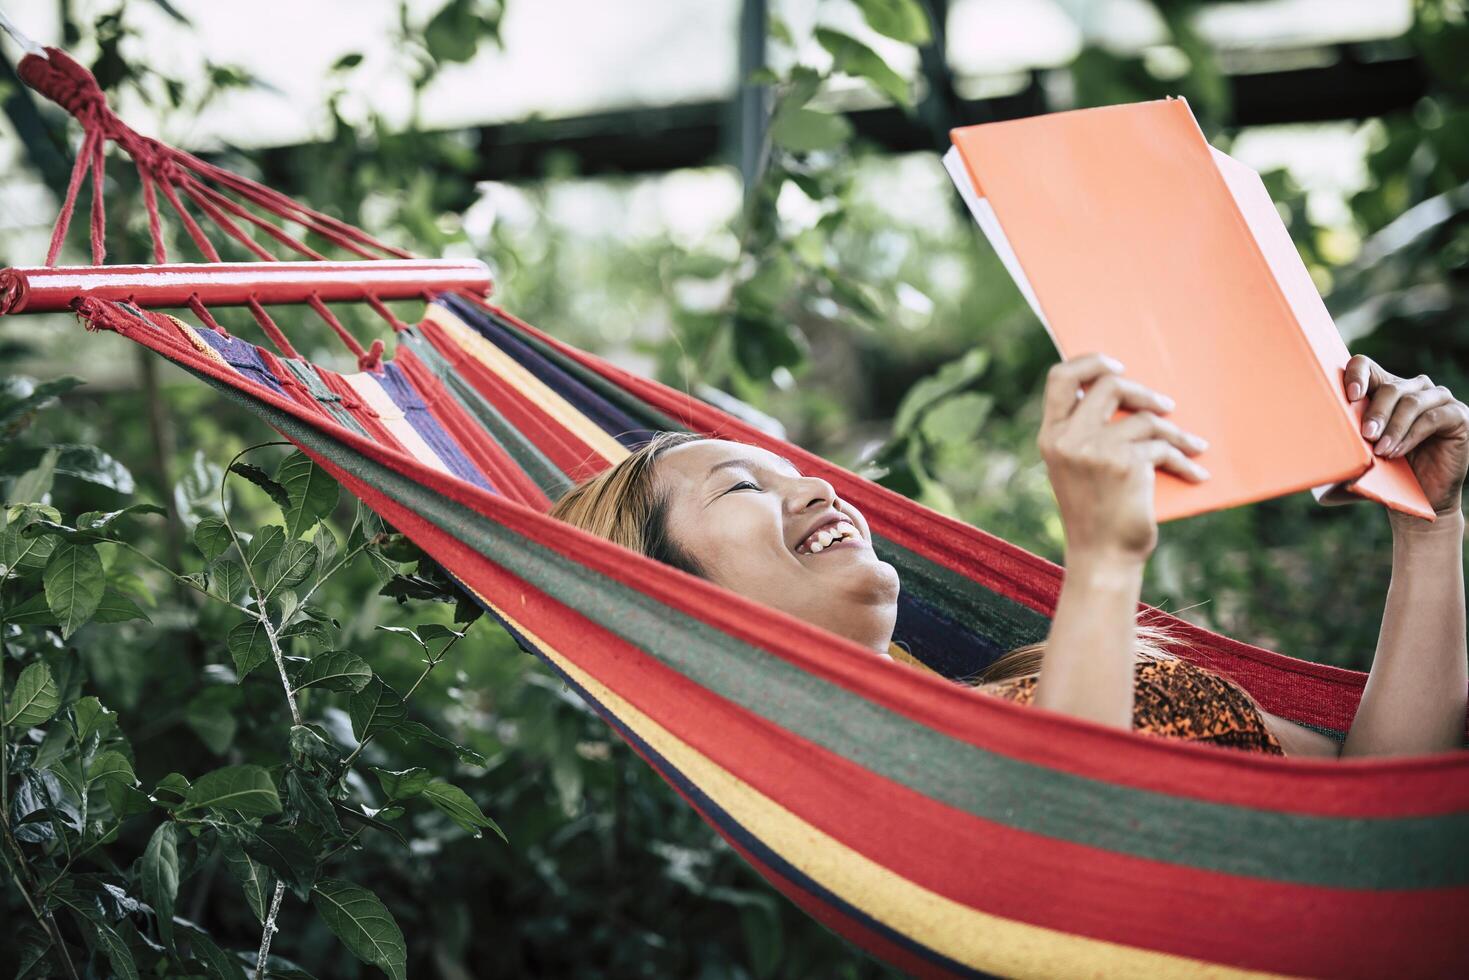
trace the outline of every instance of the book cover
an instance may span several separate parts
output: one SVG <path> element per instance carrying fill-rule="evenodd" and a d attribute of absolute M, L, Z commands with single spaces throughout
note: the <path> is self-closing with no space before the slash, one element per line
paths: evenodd
<path fill-rule="evenodd" d="M 1161 522 L 1312 488 L 1319 497 L 1335 484 L 1399 510 L 1432 519 L 1432 511 L 1406 460 L 1380 460 L 1359 432 L 1367 400 L 1348 404 L 1341 381 L 1350 356 L 1257 173 L 1208 145 L 1184 99 L 1168 99 L 957 128 L 944 162 L 973 215 L 1064 358 L 1099 350 L 1122 360 L 1129 376 L 1175 399 L 1171 420 L 1208 440 L 1211 448 L 1195 457 L 1212 475 L 1201 485 L 1158 471 L 1155 513 Z"/>

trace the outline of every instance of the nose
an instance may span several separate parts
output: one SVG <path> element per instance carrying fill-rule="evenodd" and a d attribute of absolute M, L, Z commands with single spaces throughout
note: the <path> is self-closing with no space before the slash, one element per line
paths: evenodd
<path fill-rule="evenodd" d="M 835 490 L 827 481 L 818 477 L 808 476 L 794 480 L 792 488 L 787 497 L 791 510 L 795 513 L 799 513 L 813 506 L 824 507 L 834 506 L 836 498 Z"/>

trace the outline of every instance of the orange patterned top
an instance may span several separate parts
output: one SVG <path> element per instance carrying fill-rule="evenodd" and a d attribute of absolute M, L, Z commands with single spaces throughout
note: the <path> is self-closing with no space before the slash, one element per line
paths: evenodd
<path fill-rule="evenodd" d="M 1268 727 L 1257 705 L 1236 682 L 1180 658 L 1139 662 L 1135 677 L 1134 730 L 1147 733 L 1267 754 L 1284 755 L 1280 743 Z M 983 685 L 981 691 L 1027 705 L 1034 700 L 1036 677 L 1029 676 Z"/>

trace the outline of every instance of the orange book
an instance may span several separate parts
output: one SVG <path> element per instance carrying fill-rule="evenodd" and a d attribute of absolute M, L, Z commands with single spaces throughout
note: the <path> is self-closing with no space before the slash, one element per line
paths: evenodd
<path fill-rule="evenodd" d="M 1209 448 L 1194 458 L 1210 471 L 1211 478 L 1197 485 L 1160 470 L 1156 482 L 1155 514 L 1161 522 L 1312 488 L 1318 500 L 1335 485 L 1398 510 L 1432 520 L 1433 512 L 1406 459 L 1378 459 L 1360 430 L 1368 399 L 1347 402 L 1342 375 L 1350 355 L 1257 173 L 1208 145 L 1185 100 L 1173 99 L 1073 111 L 954 129 L 944 163 L 977 221 L 1064 358 L 1100 351 L 1123 361 L 1127 375 L 1176 400 L 1170 420 L 1208 440 Z"/>

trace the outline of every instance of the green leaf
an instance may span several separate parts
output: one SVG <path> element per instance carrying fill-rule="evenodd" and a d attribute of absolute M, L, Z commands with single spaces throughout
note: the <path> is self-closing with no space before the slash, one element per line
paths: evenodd
<path fill-rule="evenodd" d="M 23 532 L 28 525 L 39 520 L 60 520 L 60 514 L 53 508 L 28 504 L 9 508 L 5 527 L 0 532 L 0 565 L 22 572 L 42 569 L 59 542 L 51 536 L 34 537 L 25 536 Z"/>
<path fill-rule="evenodd" d="M 360 658 L 346 651 L 330 651 L 313 658 L 293 677 L 293 683 L 297 691 L 315 686 L 341 692 L 359 692 L 371 681 L 372 673 L 368 664 Z"/>
<path fill-rule="evenodd" d="M 260 766 L 245 764 L 216 770 L 201 777 L 187 792 L 181 812 L 202 809 L 233 811 L 248 817 L 273 815 L 281 812 L 281 804 L 274 782 L 268 772 Z"/>
<path fill-rule="evenodd" d="M 79 530 L 63 524 L 43 520 L 39 520 L 28 525 L 21 533 L 23 538 L 32 538 L 43 535 L 54 536 L 65 542 L 80 544 L 93 544 L 110 540 L 107 534 L 103 532 L 87 530 Z"/>
<path fill-rule="evenodd" d="M 423 643 L 436 639 L 463 638 L 464 633 L 439 624 L 431 624 L 418 625 L 417 630 L 418 637 Z"/>
<path fill-rule="evenodd" d="M 275 871 L 303 901 L 307 900 L 317 872 L 315 859 L 311 850 L 298 836 L 286 828 L 273 826 L 263 826 L 258 829 L 253 837 L 245 838 L 244 849 L 249 856 Z"/>
<path fill-rule="evenodd" d="M 946 364 L 933 374 L 917 382 L 905 395 L 900 404 L 893 422 L 892 430 L 895 436 L 908 435 L 923 412 L 940 401 L 962 390 L 976 380 L 985 370 L 988 365 L 988 355 L 982 348 L 973 348 L 961 357 Z"/>
<path fill-rule="evenodd" d="M 53 626 L 57 624 L 57 616 L 52 612 L 43 592 L 38 592 L 26 600 L 6 610 L 3 621 L 8 625 L 31 626 Z"/>
<path fill-rule="evenodd" d="M 158 799 L 162 804 L 170 808 L 182 805 L 190 789 L 190 781 L 180 773 L 173 772 L 162 778 L 156 785 L 152 795 Z"/>
<path fill-rule="evenodd" d="M 375 674 L 366 685 L 349 699 L 348 708 L 354 734 L 359 741 L 381 732 L 392 730 L 406 719 L 406 709 L 399 695 Z"/>
<path fill-rule="evenodd" d="M 56 549 L 48 561 L 43 574 L 43 583 L 48 604 L 57 616 L 63 639 L 68 638 L 89 620 L 100 604 L 105 587 L 105 574 L 101 560 L 94 546 L 65 543 Z"/>
<path fill-rule="evenodd" d="M 107 512 L 87 512 L 78 517 L 76 525 L 80 530 L 109 531 L 120 518 L 144 514 L 166 516 L 166 511 L 156 504 L 141 503 L 127 506 L 118 510 Z"/>
<path fill-rule="evenodd" d="M 209 573 L 212 584 L 211 593 L 227 601 L 233 602 L 241 593 L 247 581 L 246 573 L 243 565 L 234 559 L 222 558 L 213 563 L 209 568 Z"/>
<path fill-rule="evenodd" d="M 912 105 L 912 96 L 908 83 L 895 71 L 871 48 L 849 35 L 825 28 L 818 27 L 815 31 L 816 40 L 833 56 L 835 70 L 851 75 L 865 78 L 891 99 L 901 105 Z"/>
<path fill-rule="evenodd" d="M 269 640 L 266 627 L 260 619 L 251 619 L 237 625 L 227 635 L 226 644 L 235 664 L 238 681 L 242 682 L 251 671 L 273 659 L 273 652 Z"/>
<path fill-rule="evenodd" d="M 22 416 L 44 407 L 55 398 L 72 390 L 84 383 L 79 377 L 65 376 L 60 378 L 35 385 L 27 394 L 19 398 L 7 397 L 0 405 L 0 429 L 7 427 Z"/>
<path fill-rule="evenodd" d="M 86 780 L 89 785 L 98 782 L 118 781 L 130 786 L 137 782 L 131 763 L 122 753 L 114 750 L 108 750 L 97 755 L 86 768 Z"/>
<path fill-rule="evenodd" d="M 132 494 L 136 488 L 134 479 L 129 470 L 113 457 L 94 446 L 71 444 L 55 446 L 59 453 L 55 468 L 56 473 L 109 489 L 124 496 Z"/>
<path fill-rule="evenodd" d="M 919 426 L 921 432 L 928 441 L 962 448 L 971 446 L 983 425 L 993 402 L 989 396 L 972 393 L 963 393 L 944 400 L 924 413 Z"/>
<path fill-rule="evenodd" d="M 232 537 L 225 521 L 216 517 L 205 517 L 199 521 L 194 530 L 193 541 L 207 562 L 211 562 L 226 552 L 232 544 Z"/>
<path fill-rule="evenodd" d="M 326 573 L 338 554 L 338 545 L 336 537 L 326 523 L 318 525 L 312 537 L 312 542 L 316 549 L 317 555 L 317 566 L 314 573 L 318 577 Z"/>
<path fill-rule="evenodd" d="M 348 550 L 352 551 L 370 542 L 378 536 L 386 532 L 386 527 L 380 517 L 366 505 L 359 501 L 353 525 L 349 534 L 347 545 Z"/>
<path fill-rule="evenodd" d="M 285 782 L 285 791 L 287 800 L 308 826 L 314 825 L 329 836 L 340 837 L 344 835 L 340 822 L 326 789 L 324 777 L 313 777 L 293 767 L 288 769 Z"/>
<path fill-rule="evenodd" d="M 92 618 L 95 623 L 108 624 L 141 619 L 146 622 L 151 622 L 148 616 L 131 598 L 108 586 L 104 591 L 100 602 Z"/>
<path fill-rule="evenodd" d="M 154 832 L 135 869 L 135 876 L 143 896 L 156 912 L 160 932 L 169 945 L 173 946 L 172 923 L 180 878 L 180 867 L 177 849 L 177 825 L 166 819 Z"/>
<path fill-rule="evenodd" d="M 114 928 L 100 918 L 89 917 L 87 920 L 98 939 L 99 943 L 112 969 L 111 976 L 131 980 L 139 980 L 139 973 L 131 951 L 127 944 Z"/>
<path fill-rule="evenodd" d="M 386 770 L 375 766 L 370 768 L 377 776 L 382 788 L 389 798 L 399 800 L 411 798 L 420 794 L 429 784 L 432 778 L 431 774 L 427 769 L 416 767 L 400 771 Z"/>
<path fill-rule="evenodd" d="M 85 744 L 94 734 L 104 737 L 114 729 L 116 724 L 116 713 L 104 707 L 96 697 L 88 696 L 78 700 L 72 709 L 78 744 Z"/>
<path fill-rule="evenodd" d="M 6 707 L 4 719 L 6 725 L 26 729 L 42 723 L 50 719 L 60 705 L 60 698 L 57 686 L 48 667 L 41 663 L 32 663 L 21 672 Z"/>
<path fill-rule="evenodd" d="M 927 44 L 932 38 L 929 22 L 922 5 L 916 0 L 855 0 L 869 26 L 878 33 L 906 43 L 917 45 Z"/>
<path fill-rule="evenodd" d="M 849 139 L 852 133 L 851 123 L 842 115 L 805 108 L 799 108 L 778 113 L 772 123 L 770 133 L 772 140 L 789 151 L 796 153 L 803 153 L 829 149 L 839 146 Z"/>
<path fill-rule="evenodd" d="M 465 746 L 460 745 L 430 729 L 421 723 L 414 721 L 404 721 L 395 726 L 393 734 L 404 742 L 419 741 L 454 752 L 460 761 L 483 768 L 488 765 L 488 760 L 481 754 Z"/>
<path fill-rule="evenodd" d="M 427 784 L 422 791 L 422 796 L 448 815 L 458 825 L 479 838 L 481 828 L 489 828 L 508 843 L 503 832 L 493 820 L 484 815 L 476 803 L 461 789 L 449 783 L 437 780 Z"/>
<path fill-rule="evenodd" d="M 266 867 L 248 856 L 239 842 L 234 840 L 227 840 L 220 846 L 225 862 L 231 873 L 241 884 L 248 903 L 258 922 L 264 923 L 272 896 L 273 881 Z"/>
<path fill-rule="evenodd" d="M 286 491 L 289 503 L 285 510 L 286 536 L 292 540 L 298 538 L 330 513 L 335 508 L 339 495 L 339 484 L 302 452 L 296 451 L 286 457 L 277 468 L 276 479 Z"/>
<path fill-rule="evenodd" d="M 246 548 L 246 560 L 251 569 L 258 571 L 265 567 L 281 553 L 286 541 L 284 530 L 277 525 L 268 525 L 259 529 Z"/>
<path fill-rule="evenodd" d="M 243 980 L 244 974 L 237 958 L 225 952 L 206 934 L 201 931 L 196 930 L 189 933 L 188 940 L 194 958 L 204 965 L 211 980 Z"/>
<path fill-rule="evenodd" d="M 331 71 L 342 71 L 351 69 L 357 67 L 363 60 L 363 55 L 358 52 L 351 52 L 341 56 L 331 67 Z"/>
<path fill-rule="evenodd" d="M 266 492 L 277 505 L 283 513 L 287 512 L 290 506 L 290 500 L 285 488 L 259 467 L 249 463 L 238 461 L 230 466 L 230 472 L 235 473 Z"/>
<path fill-rule="evenodd" d="M 271 561 L 259 583 L 268 599 L 282 590 L 290 589 L 304 581 L 310 574 L 316 563 L 316 549 L 311 543 L 303 540 L 293 540 L 288 542 L 280 553 Z"/>
<path fill-rule="evenodd" d="M 388 909 L 373 893 L 357 885 L 336 879 L 322 879 L 313 890 L 313 903 L 326 926 L 360 959 L 383 970 L 394 980 L 406 980 L 406 947 L 402 933 Z"/>
<path fill-rule="evenodd" d="M 42 500 L 51 490 L 56 465 L 59 459 L 59 451 L 53 448 L 46 451 L 37 465 L 17 478 L 12 486 L 11 498 L 22 503 Z"/>
<path fill-rule="evenodd" d="M 319 726 L 305 725 L 292 726 L 288 741 L 293 760 L 298 766 L 308 770 L 315 768 L 325 770 L 335 768 L 341 758 L 341 754 L 332 741 Z"/>
<path fill-rule="evenodd" d="M 186 722 L 210 751 L 216 755 L 223 755 L 233 742 L 238 726 L 238 721 L 234 712 L 240 701 L 241 695 L 238 688 L 227 686 L 212 686 L 206 688 L 191 700 L 185 709 L 184 717 Z"/>

